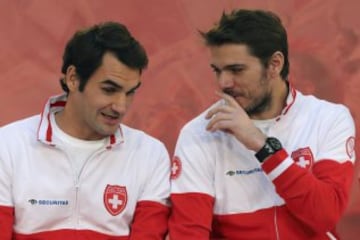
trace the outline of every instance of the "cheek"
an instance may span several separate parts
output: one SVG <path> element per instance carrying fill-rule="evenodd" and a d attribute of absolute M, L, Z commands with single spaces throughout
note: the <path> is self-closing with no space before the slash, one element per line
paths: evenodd
<path fill-rule="evenodd" d="M 88 98 L 88 99 L 84 104 L 82 111 L 86 111 L 89 115 L 95 114 L 103 109 L 108 108 L 106 107 L 111 106 L 110 101 L 106 101 L 106 99 L 102 98 L 100 96 L 96 97 Z"/>
<path fill-rule="evenodd" d="M 267 93 L 269 90 L 269 88 L 267 82 L 263 80 L 261 80 L 254 83 L 250 84 L 248 90 L 248 94 L 253 98 L 260 98 L 267 94 Z"/>
<path fill-rule="evenodd" d="M 131 105 L 134 99 L 134 95 L 130 95 L 132 96 L 127 96 L 126 101 L 126 105 L 127 107 Z"/>

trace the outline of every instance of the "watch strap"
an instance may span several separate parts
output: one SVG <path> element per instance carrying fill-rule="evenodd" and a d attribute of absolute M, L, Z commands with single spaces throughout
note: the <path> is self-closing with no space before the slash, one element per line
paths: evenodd
<path fill-rule="evenodd" d="M 261 164 L 266 158 L 267 158 L 272 155 L 276 152 L 282 148 L 280 141 L 277 139 L 272 137 L 268 137 L 265 142 L 264 146 L 256 153 L 255 152 L 255 156 Z"/>

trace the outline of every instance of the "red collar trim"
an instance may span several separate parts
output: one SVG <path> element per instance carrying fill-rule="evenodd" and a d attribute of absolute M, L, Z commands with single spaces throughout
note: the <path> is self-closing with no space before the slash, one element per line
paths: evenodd
<path fill-rule="evenodd" d="M 282 114 L 285 115 L 294 103 L 295 101 L 296 95 L 296 91 L 289 83 L 290 92 L 289 97 L 288 95 L 286 106 L 285 106 Z"/>
<path fill-rule="evenodd" d="M 289 92 L 286 100 L 286 104 L 281 113 L 276 119 L 276 121 L 279 121 L 284 114 L 285 116 L 294 103 L 296 98 L 297 93 L 295 89 L 292 85 L 293 84 L 289 83 Z"/>
<path fill-rule="evenodd" d="M 62 108 L 66 105 L 66 98 L 67 98 L 65 94 L 57 96 L 55 96 L 50 98 L 45 105 L 41 114 L 41 118 L 39 124 L 37 135 L 38 140 L 46 143 L 50 145 L 54 146 L 53 139 L 52 140 L 53 135 L 52 126 L 50 119 L 51 113 L 55 111 Z M 109 149 L 114 145 L 124 142 L 124 138 L 123 133 L 121 126 L 119 126 L 119 128 L 117 132 L 110 136 L 109 137 L 109 142 L 107 147 L 105 148 Z"/>

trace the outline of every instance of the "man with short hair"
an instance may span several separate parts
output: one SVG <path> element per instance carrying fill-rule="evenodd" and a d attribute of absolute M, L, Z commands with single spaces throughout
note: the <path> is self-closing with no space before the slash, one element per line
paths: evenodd
<path fill-rule="evenodd" d="M 241 9 L 228 13 L 224 13 L 218 24 L 208 31 L 202 33 L 211 55 L 210 64 L 217 78 L 220 99 L 205 111 L 185 125 L 179 135 L 172 164 L 172 213 L 170 218 L 169 229 L 171 240 L 185 239 L 189 240 L 222 239 L 335 239 L 335 227 L 347 204 L 353 174 L 355 129 L 353 119 L 345 106 L 324 101 L 312 96 L 305 96 L 291 85 L 288 80 L 289 68 L 287 34 L 279 18 L 273 13 L 260 10 L 247 10 Z"/>
<path fill-rule="evenodd" d="M 167 151 L 162 143 L 141 131 L 128 127 L 120 122 L 129 108 L 140 85 L 141 74 L 148 64 L 148 60 L 145 50 L 124 25 L 114 22 L 106 22 L 75 33 L 67 44 L 63 57 L 61 86 L 66 93 L 49 98 L 41 114 L 0 127 L 0 240 L 30 239 L 47 240 L 78 240 L 93 239 L 100 240 L 151 239 L 163 239 L 167 231 L 167 220 L 169 212 L 168 199 L 170 191 L 170 163 Z"/>

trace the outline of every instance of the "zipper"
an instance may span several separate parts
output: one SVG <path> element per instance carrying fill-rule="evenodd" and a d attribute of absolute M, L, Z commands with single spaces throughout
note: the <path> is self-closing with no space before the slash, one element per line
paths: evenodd
<path fill-rule="evenodd" d="M 90 161 L 92 161 L 98 155 L 102 152 L 108 150 L 101 148 L 99 149 L 98 149 L 87 159 L 86 160 L 79 170 L 78 174 L 77 175 L 76 168 L 71 160 L 71 157 L 69 157 L 71 163 L 69 164 L 72 166 L 73 174 L 75 179 L 74 183 L 75 182 L 74 186 L 75 188 L 75 195 L 74 212 L 73 219 L 74 217 L 75 228 L 78 229 L 80 228 L 80 213 L 79 215 L 80 207 L 79 199 L 80 193 L 80 187 L 82 172 L 83 174 L 84 170 Z"/>
<path fill-rule="evenodd" d="M 78 196 L 79 198 L 79 180 L 77 179 L 75 183 L 75 195 L 74 212 L 74 216 L 75 228 L 78 229 L 80 224 L 79 215 L 79 207 L 78 205 L 79 201 Z"/>

